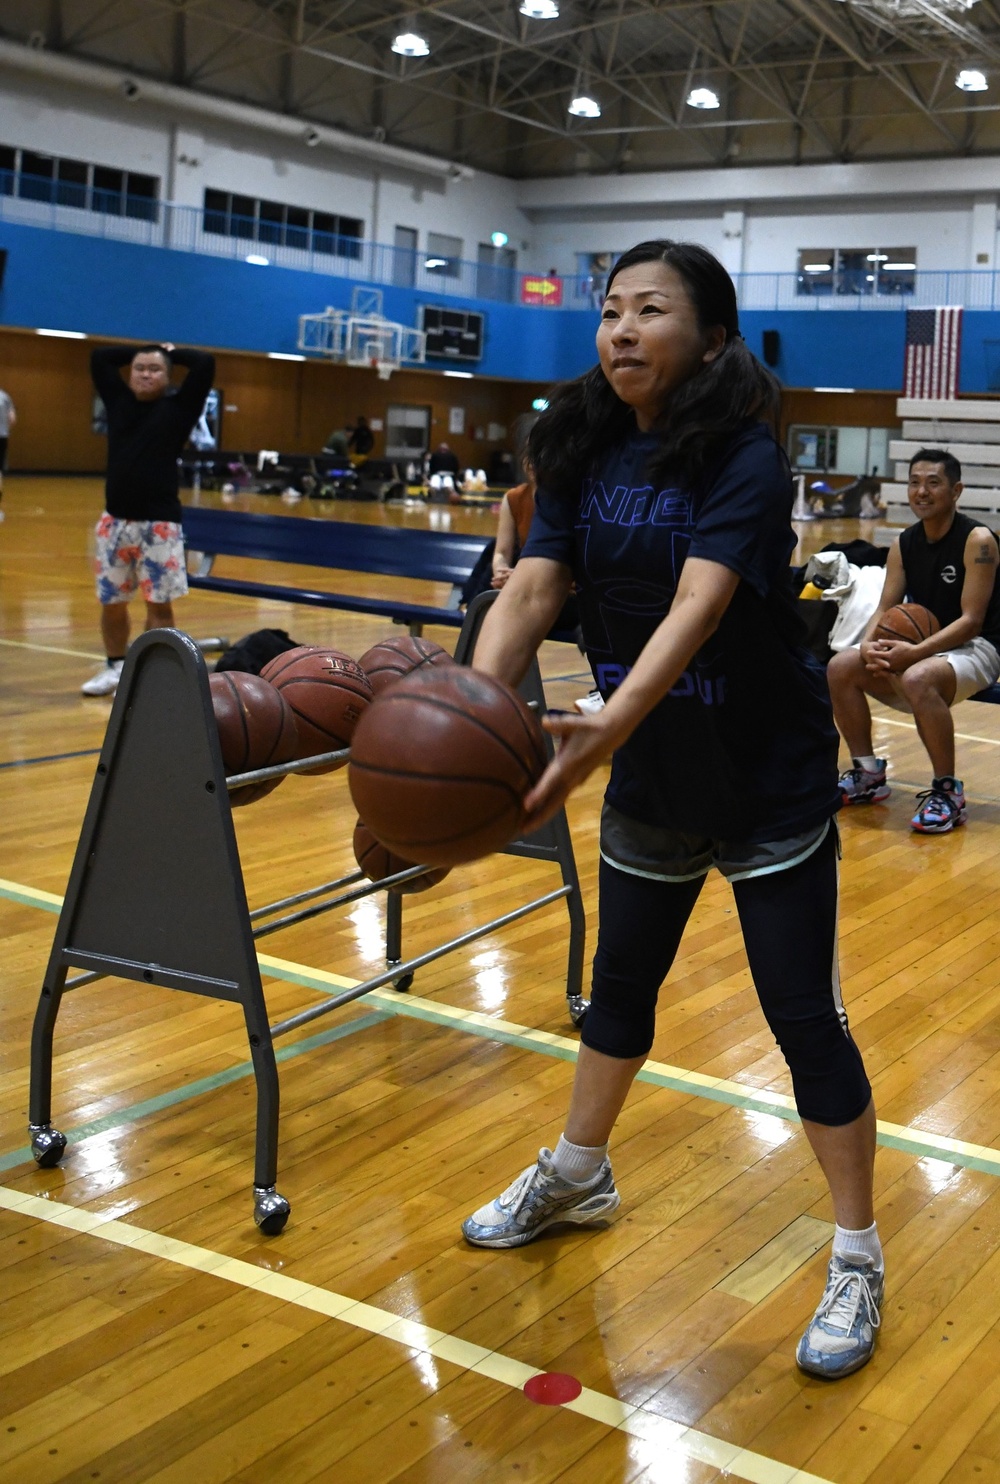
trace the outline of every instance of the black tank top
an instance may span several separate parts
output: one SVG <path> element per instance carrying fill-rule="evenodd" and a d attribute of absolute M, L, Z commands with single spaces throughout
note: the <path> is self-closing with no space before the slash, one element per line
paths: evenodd
<path fill-rule="evenodd" d="M 907 599 L 929 607 L 944 628 L 962 615 L 961 599 L 965 573 L 965 550 L 969 534 L 981 523 L 957 511 L 947 535 L 936 542 L 929 542 L 921 522 L 906 529 L 899 538 L 906 583 Z M 981 630 L 981 636 L 1000 650 L 1000 585 L 996 581 Z"/>

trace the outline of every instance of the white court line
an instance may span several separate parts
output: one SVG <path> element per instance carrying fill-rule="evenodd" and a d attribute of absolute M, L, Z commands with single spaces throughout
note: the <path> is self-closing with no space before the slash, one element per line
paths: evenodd
<path fill-rule="evenodd" d="M 955 736 L 957 740 L 968 741 L 1000 746 L 1000 739 L 984 737 L 956 732 Z M 898 719 L 885 717 L 873 717 L 875 724 L 881 724 L 900 727 L 914 731 L 918 730 L 915 725 Z"/>
<path fill-rule="evenodd" d="M 0 639 L 0 645 L 41 652 L 73 656 L 95 661 L 106 658 L 103 654 L 92 652 L 86 652 L 22 641 L 16 641 L 8 639 Z"/>
<path fill-rule="evenodd" d="M 210 1275 L 353 1326 L 519 1391 L 542 1369 L 378 1307 L 259 1266 L 106 1216 L 102 1213 L 0 1186 L 0 1208 L 87 1235 Z M 680 1461 L 697 1460 L 751 1484 L 831 1484 L 828 1480 L 671 1420 L 600 1391 L 584 1388 L 576 1400 L 561 1405 L 567 1409 L 637 1438 L 655 1448 L 657 1463 L 669 1462 L 671 1454 Z"/>

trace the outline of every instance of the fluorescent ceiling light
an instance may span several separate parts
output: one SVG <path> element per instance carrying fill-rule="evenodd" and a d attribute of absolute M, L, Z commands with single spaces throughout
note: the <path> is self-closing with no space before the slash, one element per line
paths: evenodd
<path fill-rule="evenodd" d="M 883 271 L 911 271 L 915 270 L 917 266 L 915 262 L 888 262 L 883 265 Z"/>
<path fill-rule="evenodd" d="M 704 110 L 716 109 L 720 107 L 720 100 L 718 94 L 712 89 L 705 87 L 700 87 L 691 90 L 686 101 L 688 106 Z"/>
<path fill-rule="evenodd" d="M 36 333 L 45 336 L 60 338 L 87 339 L 86 333 L 77 331 L 60 329 L 44 328 L 37 328 Z"/>
<path fill-rule="evenodd" d="M 494 231 L 491 235 L 491 243 L 496 248 L 502 248 L 508 244 L 509 239 L 506 233 L 499 231 Z"/>
<path fill-rule="evenodd" d="M 542 20 L 555 19 L 559 17 L 559 8 L 557 0 L 523 0 L 519 7 L 519 12 L 529 18 Z"/>
<path fill-rule="evenodd" d="M 888 255 L 884 253 L 875 252 L 867 254 L 866 261 L 871 262 L 883 262 L 887 259 Z"/>
<path fill-rule="evenodd" d="M 270 264 L 270 260 L 266 256 L 254 254 L 246 255 L 245 262 L 252 265 L 267 266 Z"/>
<path fill-rule="evenodd" d="M 450 370 L 444 370 L 443 375 L 447 377 L 465 379 L 473 379 L 473 373 L 468 371 Z"/>
<path fill-rule="evenodd" d="M 307 358 L 303 355 L 299 354 L 268 352 L 267 357 L 273 359 L 296 362 L 304 362 Z"/>
<path fill-rule="evenodd" d="M 833 393 L 854 394 L 855 388 L 835 386 L 818 386 L 811 389 L 817 393 Z"/>
<path fill-rule="evenodd" d="M 804 264 L 802 271 L 809 273 L 815 273 L 828 272 L 832 271 L 832 264 L 828 263 L 823 264 L 817 263 L 811 263 L 809 264 Z"/>
<path fill-rule="evenodd" d="M 401 33 L 396 36 L 391 45 L 391 49 L 394 53 L 406 57 L 424 57 L 429 55 L 430 51 L 429 45 L 425 38 L 415 33 Z"/>
<path fill-rule="evenodd" d="M 963 69 L 958 74 L 955 80 L 956 87 L 967 92 L 983 92 L 988 90 L 988 81 L 984 73 L 978 69 Z"/>
<path fill-rule="evenodd" d="M 602 110 L 599 103 L 594 99 L 586 95 L 581 94 L 573 98 L 568 105 L 567 111 L 573 116 L 587 118 L 600 118 Z"/>
<path fill-rule="evenodd" d="M 425 269 L 435 269 L 447 266 L 448 259 L 440 257 L 428 257 L 424 263 Z"/>

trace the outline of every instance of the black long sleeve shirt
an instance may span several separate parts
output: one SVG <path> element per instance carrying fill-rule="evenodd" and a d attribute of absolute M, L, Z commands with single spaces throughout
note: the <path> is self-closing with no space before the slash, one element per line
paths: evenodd
<path fill-rule="evenodd" d="M 108 460 L 106 482 L 106 510 L 115 517 L 135 521 L 161 520 L 181 522 L 177 461 L 202 410 L 213 380 L 216 365 L 212 355 L 192 349 L 177 349 L 170 353 L 174 363 L 188 369 L 180 388 L 171 387 L 154 401 L 140 401 L 121 377 L 120 368 L 133 360 L 135 347 L 115 346 L 96 349 L 91 356 L 92 379 L 108 413 Z"/>

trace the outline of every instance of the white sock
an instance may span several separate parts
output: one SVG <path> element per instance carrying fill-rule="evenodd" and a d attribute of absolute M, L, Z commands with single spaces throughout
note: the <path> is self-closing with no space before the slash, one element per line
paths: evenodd
<path fill-rule="evenodd" d="M 858 1231 L 841 1228 L 840 1224 L 836 1224 L 833 1245 L 833 1254 L 848 1261 L 861 1257 L 867 1257 L 872 1259 L 878 1271 L 884 1271 L 884 1258 L 876 1226 L 874 1222 L 869 1228 Z"/>
<path fill-rule="evenodd" d="M 566 1140 L 561 1134 L 553 1154 L 553 1164 L 558 1174 L 564 1179 L 573 1184 L 585 1184 L 594 1178 L 606 1159 L 608 1143 L 595 1147 L 578 1146 Z"/>
<path fill-rule="evenodd" d="M 879 771 L 879 759 L 873 755 L 857 756 L 853 757 L 853 762 L 868 772 L 875 772 Z"/>

